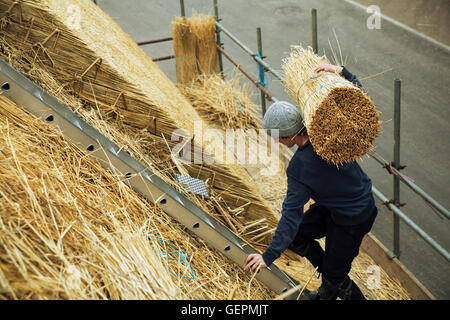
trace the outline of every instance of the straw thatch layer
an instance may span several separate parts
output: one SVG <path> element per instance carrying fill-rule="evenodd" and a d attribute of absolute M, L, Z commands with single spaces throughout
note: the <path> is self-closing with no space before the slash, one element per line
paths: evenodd
<path fill-rule="evenodd" d="M 250 284 L 250 277 L 219 253 L 206 247 L 204 243 L 186 232 L 185 228 L 166 216 L 161 210 L 144 200 L 134 192 L 119 178 L 104 170 L 100 165 L 63 138 L 59 130 L 27 114 L 8 100 L 0 96 L 0 219 L 0 298 L 11 299 L 226 299 L 235 288 L 234 299 L 266 299 L 273 296 L 268 289 L 254 281 Z"/>
<path fill-rule="evenodd" d="M 241 80 L 237 75 L 229 76 L 225 82 L 220 74 L 208 74 L 197 76 L 191 85 L 180 87 L 181 91 L 189 100 L 194 108 L 200 116 L 212 126 L 222 129 L 256 129 L 261 128 L 261 121 L 256 117 L 257 107 L 251 99 L 248 86 L 240 88 Z"/>
<path fill-rule="evenodd" d="M 218 139 L 209 141 L 200 139 L 201 134 L 196 136 L 193 141 L 192 153 L 203 155 L 211 161 L 198 164 L 189 163 L 184 169 L 171 156 L 171 150 L 180 140 L 170 141 L 174 130 L 181 128 L 185 131 L 185 136 L 193 139 L 195 132 L 195 124 L 200 123 L 203 131 L 208 131 L 209 127 L 198 115 L 186 99 L 175 86 L 129 36 L 122 31 L 114 21 L 89 0 L 53 1 L 25 0 L 14 6 L 7 14 L 3 14 L 0 35 L 5 48 L 4 55 L 10 60 L 14 59 L 28 71 L 40 68 L 47 71 L 57 82 L 58 86 L 54 91 L 65 90 L 100 110 L 102 118 L 118 121 L 120 125 L 117 130 L 133 130 L 139 133 L 147 146 L 145 152 L 161 154 L 162 161 L 158 167 L 164 176 L 167 167 L 176 167 L 177 173 L 187 173 L 208 182 L 211 193 L 217 195 L 225 204 L 221 206 L 239 213 L 242 221 L 254 221 L 265 217 L 268 222 L 267 227 L 276 223 L 276 214 L 272 212 L 265 200 L 260 196 L 247 173 L 237 161 L 221 164 L 214 152 L 223 148 L 224 140 Z M 15 1 L 0 1 L 0 12 L 5 13 Z M 271 238 L 267 235 L 257 240 L 262 244 L 268 244 Z M 14 47 L 14 55 L 6 51 Z"/>
<path fill-rule="evenodd" d="M 379 115 L 372 101 L 365 93 L 338 74 L 326 72 L 314 74 L 314 69 L 321 64 L 330 62 L 324 57 L 320 57 L 313 53 L 311 48 L 305 49 L 298 46 L 292 46 L 290 56 L 284 59 L 282 65 L 285 75 L 286 86 L 292 98 L 296 101 L 301 112 L 312 144 L 317 154 L 327 161 L 335 163 L 351 162 L 361 157 L 369 151 L 380 132 L 380 126 Z"/>

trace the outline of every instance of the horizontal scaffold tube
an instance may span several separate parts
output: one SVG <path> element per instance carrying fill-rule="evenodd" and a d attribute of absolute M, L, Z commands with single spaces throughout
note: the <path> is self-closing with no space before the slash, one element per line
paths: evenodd
<path fill-rule="evenodd" d="M 388 168 L 393 174 L 398 175 L 400 180 L 414 191 L 419 195 L 423 197 L 424 200 L 449 219 L 450 219 L 450 215 L 449 211 L 445 208 L 429 195 L 422 189 L 413 182 L 402 176 L 399 171 L 392 166 Z M 380 157 L 375 151 L 371 151 L 368 155 L 384 166 L 388 166 L 390 164 Z"/>
<path fill-rule="evenodd" d="M 263 60 L 260 58 L 251 50 L 245 45 L 229 31 L 218 22 L 216 20 L 215 24 L 217 28 L 221 31 L 222 31 L 234 42 L 246 52 L 257 62 L 260 64 L 270 72 L 277 78 L 281 81 L 283 81 L 283 77 L 268 64 Z"/>
<path fill-rule="evenodd" d="M 373 194 L 383 202 L 393 213 L 399 217 L 413 230 L 427 242 L 431 246 L 448 261 L 450 261 L 450 254 L 439 244 L 433 239 L 422 229 L 414 222 L 404 213 L 396 206 L 388 201 L 390 200 L 384 196 L 379 190 L 374 187 L 372 187 Z"/>

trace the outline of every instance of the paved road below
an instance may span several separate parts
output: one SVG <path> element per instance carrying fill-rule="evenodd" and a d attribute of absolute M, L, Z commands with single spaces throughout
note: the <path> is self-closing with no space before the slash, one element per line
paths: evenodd
<path fill-rule="evenodd" d="M 450 1 L 446 0 L 388 0 L 357 0 L 355 1 L 361 4 L 367 6 L 375 5 L 379 7 L 381 13 L 398 21 L 416 30 L 441 42 L 447 45 L 450 45 L 450 33 L 448 32 L 450 29 Z"/>
<path fill-rule="evenodd" d="M 345 63 L 349 70 L 358 76 L 381 112 L 382 132 L 375 145 L 377 152 L 387 159 L 392 159 L 393 139 L 393 90 L 395 77 L 402 80 L 401 160 L 406 167 L 403 173 L 414 178 L 415 182 L 446 207 L 450 208 L 449 185 L 450 176 L 449 137 L 450 65 L 450 53 L 386 21 L 381 21 L 381 29 L 368 30 L 366 23 L 369 15 L 364 11 L 344 1 L 329 0 L 313 1 L 228 0 L 219 2 L 220 14 L 224 25 L 250 47 L 256 51 L 256 27 L 262 27 L 264 52 L 269 63 L 276 69 L 280 69 L 281 60 L 286 54 L 292 44 L 311 45 L 311 8 L 318 8 L 319 51 L 332 58 L 330 47 L 339 52 L 333 29 L 336 33 Z M 100 7 L 114 18 L 117 23 L 137 41 L 157 39 L 171 35 L 171 19 L 180 13 L 179 1 L 122 0 L 98 0 Z M 401 224 L 401 260 L 438 299 L 450 299 L 450 264 L 406 226 Z M 440 218 L 406 187 L 402 186 L 401 201 L 407 203 L 403 210 L 446 249 L 450 249 L 449 220 Z M 372 179 L 374 185 L 388 197 L 392 196 L 392 177 L 372 159 L 364 158 L 362 166 Z M 392 214 L 378 202 L 380 212 L 373 229 L 374 234 L 388 247 L 392 249 Z M 224 38 L 225 49 L 248 69 L 256 75 L 256 64 L 229 40 Z M 145 46 L 144 51 L 152 58 L 173 54 L 170 42 Z M 213 13 L 212 0 L 185 0 L 186 12 L 190 16 L 192 5 L 200 13 Z M 272 78 L 268 88 L 276 98 L 290 100 L 279 83 Z M 158 62 L 161 68 L 171 79 L 175 80 L 174 60 Z M 392 68 L 392 70 L 376 77 L 371 76 Z M 225 63 L 226 70 L 232 70 L 231 64 Z M 338 53 L 340 63 L 342 56 Z"/>

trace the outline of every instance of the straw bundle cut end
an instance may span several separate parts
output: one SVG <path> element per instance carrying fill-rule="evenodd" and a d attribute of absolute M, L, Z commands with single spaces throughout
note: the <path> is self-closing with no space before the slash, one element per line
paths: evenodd
<path fill-rule="evenodd" d="M 354 88 L 334 88 L 330 93 L 317 108 L 313 116 L 308 131 L 311 142 L 314 147 L 316 152 L 325 160 L 333 163 L 353 161 L 361 157 L 368 152 L 379 133 L 379 116 L 371 100 L 364 95 L 361 90 Z"/>

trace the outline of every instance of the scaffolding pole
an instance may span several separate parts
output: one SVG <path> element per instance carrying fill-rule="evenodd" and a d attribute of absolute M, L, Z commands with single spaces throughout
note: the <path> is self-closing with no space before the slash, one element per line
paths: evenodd
<path fill-rule="evenodd" d="M 257 27 L 256 31 L 257 37 L 257 45 L 258 53 L 260 58 L 263 59 L 262 40 L 261 32 L 261 28 Z M 263 118 L 266 112 L 266 101 L 265 96 L 266 98 L 266 94 L 261 88 L 260 93 L 262 113 Z M 259 70 L 259 83 L 264 87 L 265 87 L 264 68 L 261 64 L 258 64 Z M 261 81 L 263 81 L 263 84 L 261 84 Z"/>
<path fill-rule="evenodd" d="M 180 4 L 181 14 L 182 17 L 185 17 L 185 11 L 184 0 L 180 0 Z"/>
<path fill-rule="evenodd" d="M 167 38 L 163 38 L 154 40 L 139 42 L 137 42 L 137 45 L 140 46 L 144 45 L 157 43 L 169 41 L 170 41 L 174 39 L 171 37 L 165 37 Z"/>
<path fill-rule="evenodd" d="M 394 152 L 394 161 L 393 166 L 399 171 L 401 167 L 400 162 L 400 122 L 401 112 L 400 108 L 401 96 L 401 83 L 400 79 L 395 79 L 394 84 Z M 398 215 L 394 215 L 393 220 L 393 249 L 394 257 L 400 258 L 400 219 Z M 393 200 L 395 206 L 400 207 L 400 180 L 398 175 L 393 175 Z"/>
<path fill-rule="evenodd" d="M 314 53 L 317 54 L 318 52 L 318 38 L 317 19 L 317 9 L 313 8 L 311 11 L 312 19 L 312 45 Z"/>
<path fill-rule="evenodd" d="M 265 87 L 262 86 L 259 81 L 255 79 L 239 64 L 222 48 L 220 46 L 216 45 L 217 46 L 217 50 L 222 54 L 234 65 L 256 86 L 260 89 L 262 94 L 270 101 L 277 101 L 277 99 L 270 94 Z"/>
<path fill-rule="evenodd" d="M 219 17 L 218 8 L 218 4 L 217 0 L 214 0 L 213 3 L 214 4 L 215 20 L 216 23 L 220 21 Z M 219 50 L 218 54 L 220 73 L 224 76 L 223 73 L 223 62 L 221 53 Z M 220 47 L 222 47 L 221 39 L 220 34 L 220 30 L 216 30 L 216 44 Z"/>
<path fill-rule="evenodd" d="M 416 184 L 408 178 L 403 176 L 398 170 L 388 165 L 390 164 L 377 153 L 375 151 L 371 150 L 368 154 L 371 158 L 375 160 L 385 168 L 389 168 L 390 173 L 398 176 L 400 181 L 409 187 L 413 191 L 417 194 L 427 203 L 434 209 L 435 209 L 440 213 L 444 215 L 448 219 L 450 219 L 450 215 L 449 211 L 433 198 Z"/>

